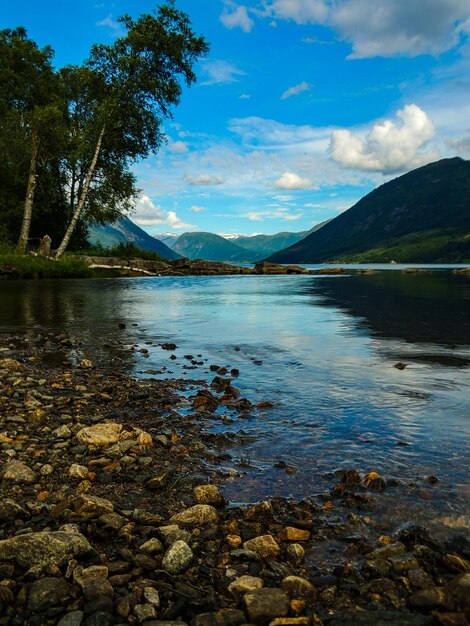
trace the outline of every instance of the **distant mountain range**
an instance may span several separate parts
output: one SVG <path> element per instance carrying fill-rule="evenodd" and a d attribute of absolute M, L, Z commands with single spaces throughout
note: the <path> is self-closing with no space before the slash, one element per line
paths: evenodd
<path fill-rule="evenodd" d="M 91 226 L 89 229 L 89 240 L 92 245 L 99 244 L 105 248 L 109 248 L 121 243 L 133 243 L 138 247 L 144 250 L 155 252 L 165 259 L 173 260 L 181 257 L 165 244 L 151 236 L 128 218 L 124 217 L 112 224 Z"/>
<path fill-rule="evenodd" d="M 206 232 L 187 232 L 178 237 L 170 233 L 165 233 L 154 236 L 170 247 L 176 252 L 191 259 L 200 258 L 215 261 L 248 262 L 255 262 L 288 246 L 299 241 L 309 234 L 317 230 L 328 222 L 321 222 L 308 231 L 294 232 L 282 232 L 271 235 L 259 235 L 251 236 L 235 235 L 226 237 Z"/>
<path fill-rule="evenodd" d="M 287 248 L 270 256 L 267 260 L 279 263 L 363 262 L 456 262 L 470 261 L 470 162 L 456 157 L 430 164 L 410 172 L 382 185 L 367 195 L 352 207 L 315 232 Z"/>

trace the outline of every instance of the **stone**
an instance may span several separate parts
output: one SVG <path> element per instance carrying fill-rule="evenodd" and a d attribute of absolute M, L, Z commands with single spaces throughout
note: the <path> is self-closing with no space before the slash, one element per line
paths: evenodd
<path fill-rule="evenodd" d="M 404 544 L 400 542 L 392 543 L 380 547 L 367 554 L 366 557 L 368 559 L 387 559 L 393 556 L 401 555 L 406 552 L 406 548 Z"/>
<path fill-rule="evenodd" d="M 311 621 L 309 617 L 303 616 L 305 617 L 284 617 L 276 618 L 270 622 L 269 626 L 311 626 Z"/>
<path fill-rule="evenodd" d="M 57 626 L 81 626 L 83 620 L 84 614 L 82 611 L 73 611 L 68 613 L 58 622 Z"/>
<path fill-rule="evenodd" d="M 162 561 L 162 568 L 171 574 L 179 574 L 184 572 L 188 568 L 194 557 L 193 552 L 186 542 L 179 540 L 172 544 L 165 554 Z"/>
<path fill-rule="evenodd" d="M 390 557 L 388 560 L 391 564 L 394 571 L 398 573 L 402 573 L 407 571 L 411 569 L 415 569 L 419 567 L 419 565 L 416 559 L 412 553 L 406 553 Z"/>
<path fill-rule="evenodd" d="M 429 610 L 441 608 L 442 609 L 453 609 L 453 603 L 452 598 L 448 591 L 441 587 L 432 587 L 430 588 L 421 590 L 416 592 L 410 596 L 409 601 L 410 605 L 421 610 Z"/>
<path fill-rule="evenodd" d="M 0 370 L 6 370 L 10 372 L 22 372 L 25 366 L 18 361 L 14 359 L 10 358 L 4 358 L 0 360 Z"/>
<path fill-rule="evenodd" d="M 363 483 L 364 487 L 370 490 L 378 491 L 382 491 L 385 487 L 385 482 L 383 478 L 375 471 L 370 471 L 364 478 Z"/>
<path fill-rule="evenodd" d="M 102 565 L 96 565 L 85 568 L 78 566 L 73 573 L 73 581 L 81 587 L 86 602 L 90 602 L 102 598 L 109 598 L 113 599 L 114 595 L 114 591 L 112 586 L 107 579 L 109 571 L 107 567 Z"/>
<path fill-rule="evenodd" d="M 455 599 L 459 606 L 465 609 L 470 609 L 470 573 L 464 573 L 457 576 L 448 583 L 447 589 Z"/>
<path fill-rule="evenodd" d="M 255 521 L 267 523 L 271 522 L 273 518 L 274 511 L 271 503 L 267 501 L 263 501 L 253 505 L 246 510 L 244 516 L 247 521 Z"/>
<path fill-rule="evenodd" d="M 33 612 L 41 612 L 46 610 L 51 607 L 57 607 L 65 605 L 69 599 L 70 593 L 69 585 L 63 578 L 45 577 L 34 582 L 30 585 L 28 597 L 28 608 Z"/>
<path fill-rule="evenodd" d="M 255 553 L 263 559 L 267 559 L 277 557 L 280 553 L 280 548 L 271 535 L 262 535 L 244 542 L 243 546 L 245 550 L 249 550 Z"/>
<path fill-rule="evenodd" d="M 162 489 L 167 486 L 172 475 L 172 471 L 165 469 L 147 481 L 146 485 L 147 489 L 156 490 Z"/>
<path fill-rule="evenodd" d="M 112 422 L 101 423 L 81 429 L 76 435 L 77 438 L 80 443 L 88 446 L 107 447 L 122 441 L 132 439 L 139 445 L 148 446 L 152 445 L 152 438 L 150 434 L 136 427 L 125 427 L 121 424 Z"/>
<path fill-rule="evenodd" d="M 279 533 L 278 537 L 280 541 L 308 541 L 311 535 L 310 531 L 296 528 L 294 527 L 286 527 Z"/>
<path fill-rule="evenodd" d="M 1 473 L 3 481 L 15 484 L 33 484 L 38 480 L 35 472 L 24 463 L 19 461 L 13 461 L 6 463 Z"/>
<path fill-rule="evenodd" d="M 254 591 L 263 587 L 265 582 L 260 578 L 247 575 L 243 575 L 235 580 L 229 585 L 228 589 L 232 594 L 237 602 L 241 600 L 245 594 L 245 593 Z"/>
<path fill-rule="evenodd" d="M 305 556 L 305 551 L 303 547 L 299 544 L 289 544 L 286 549 L 286 557 L 289 563 L 295 565 L 299 565 L 304 562 Z"/>
<path fill-rule="evenodd" d="M 154 619 L 157 617 L 157 613 L 155 607 L 149 604 L 137 604 L 134 608 L 134 613 L 137 618 L 138 622 L 142 624 L 149 621 Z"/>
<path fill-rule="evenodd" d="M 158 538 L 152 538 L 146 542 L 139 547 L 139 550 L 147 554 L 154 554 L 158 553 L 163 552 L 164 548 L 162 544 Z"/>
<path fill-rule="evenodd" d="M 112 513 L 114 510 L 114 505 L 109 500 L 88 494 L 81 494 L 72 500 L 71 505 L 74 512 L 81 517 L 88 519 L 99 517 L 107 513 Z"/>
<path fill-rule="evenodd" d="M 49 464 L 44 464 L 40 469 L 40 474 L 43 476 L 47 476 L 51 475 L 54 471 L 54 468 Z"/>
<path fill-rule="evenodd" d="M 158 529 L 161 536 L 166 547 L 168 547 L 176 541 L 181 540 L 189 543 L 191 539 L 191 535 L 188 531 L 181 529 L 176 523 L 171 525 L 163 526 Z"/>
<path fill-rule="evenodd" d="M 245 594 L 244 601 L 250 622 L 256 624 L 266 624 L 275 618 L 280 617 L 285 617 L 289 610 L 289 599 L 285 592 L 277 588 L 262 588 Z"/>
<path fill-rule="evenodd" d="M 84 622 L 84 626 L 114 626 L 116 622 L 112 614 L 106 611 L 102 611 L 100 610 L 90 615 Z"/>
<path fill-rule="evenodd" d="M 152 587 L 145 587 L 142 594 L 145 602 L 157 608 L 160 607 L 160 598 L 158 590 Z"/>
<path fill-rule="evenodd" d="M 88 468 L 85 466 L 77 464 L 72 464 L 69 469 L 68 474 L 70 478 L 79 480 L 83 480 L 88 478 L 89 472 Z"/>
<path fill-rule="evenodd" d="M 309 581 L 304 578 L 297 576 L 288 576 L 282 580 L 281 587 L 291 599 L 298 599 L 313 600 L 316 595 L 316 589 Z"/>
<path fill-rule="evenodd" d="M 55 438 L 62 439 L 69 439 L 72 435 L 72 433 L 70 429 L 67 425 L 61 425 L 61 426 L 55 429 L 52 433 Z"/>
<path fill-rule="evenodd" d="M 55 531 L 57 532 L 38 532 L 15 536 L 0 542 L 0 561 L 11 561 L 25 568 L 52 566 L 61 566 L 74 557 L 93 551 L 86 538 L 81 533 Z"/>
<path fill-rule="evenodd" d="M 110 513 L 107 513 L 99 517 L 99 522 L 105 526 L 106 528 L 111 529 L 117 532 L 126 524 L 127 520 L 122 516 L 114 512 Z"/>
<path fill-rule="evenodd" d="M 212 505 L 216 507 L 220 507 L 224 505 L 225 501 L 217 486 L 210 484 L 206 485 L 199 485 L 195 487 L 193 491 L 193 495 L 194 501 L 198 504 L 203 504 Z"/>
<path fill-rule="evenodd" d="M 7 498 L 7 499 L 0 500 L 0 522 L 10 522 L 16 519 L 23 519 L 29 516 L 28 515 L 27 511 L 13 500 Z"/>
<path fill-rule="evenodd" d="M 173 523 L 191 526 L 200 526 L 217 523 L 218 519 L 218 515 L 217 511 L 213 506 L 205 504 L 198 504 L 172 516 L 170 520 Z"/>

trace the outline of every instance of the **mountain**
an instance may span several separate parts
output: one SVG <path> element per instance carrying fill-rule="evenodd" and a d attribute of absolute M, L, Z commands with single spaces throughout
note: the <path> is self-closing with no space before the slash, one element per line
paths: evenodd
<path fill-rule="evenodd" d="M 171 249 L 173 249 L 173 247 L 180 235 L 175 233 L 169 232 L 165 232 L 167 233 L 160 233 L 152 236 L 156 239 L 163 243 Z"/>
<path fill-rule="evenodd" d="M 281 232 L 271 235 L 266 235 L 244 236 L 238 235 L 230 240 L 237 245 L 246 249 L 254 252 L 264 257 L 279 251 L 296 243 L 310 234 L 318 230 L 328 223 L 329 219 L 316 225 L 309 230 L 298 232 Z"/>
<path fill-rule="evenodd" d="M 92 245 L 99 244 L 105 248 L 109 248 L 120 243 L 133 243 L 138 247 L 144 250 L 155 252 L 164 258 L 170 260 L 179 258 L 180 256 L 163 243 L 148 234 L 128 218 L 124 217 L 112 224 L 91 226 L 89 229 L 89 240 Z"/>
<path fill-rule="evenodd" d="M 242 262 L 254 260 L 252 253 L 230 241 L 218 235 L 205 232 L 188 232 L 181 235 L 173 245 L 173 250 L 179 254 L 190 258 L 191 259 L 202 258 L 206 260 L 219 261 L 223 261 Z M 261 255 L 256 255 L 258 260 Z"/>
<path fill-rule="evenodd" d="M 364 197 L 359 202 L 314 233 L 288 248 L 270 256 L 267 260 L 280 263 L 314 263 L 331 261 L 368 262 L 382 262 L 394 260 L 404 262 L 458 262 L 470 259 L 470 162 L 456 157 L 439 161 L 412 171 L 382 185 Z"/>

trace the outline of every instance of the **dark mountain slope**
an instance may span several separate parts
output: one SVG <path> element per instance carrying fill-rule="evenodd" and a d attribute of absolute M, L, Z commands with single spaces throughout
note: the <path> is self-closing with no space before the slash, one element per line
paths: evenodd
<path fill-rule="evenodd" d="M 367 195 L 351 208 L 321 228 L 296 244 L 269 257 L 269 261 L 284 263 L 314 263 L 345 259 L 350 260 L 363 260 L 363 255 L 369 251 L 367 261 L 384 260 L 384 250 L 393 248 L 395 256 L 401 252 L 403 242 L 407 243 L 406 252 L 398 260 L 432 261 L 427 250 L 427 258 L 420 259 L 421 252 L 413 252 L 410 242 L 414 241 L 413 245 L 426 249 L 426 241 L 444 232 L 447 238 L 443 249 L 437 243 L 431 254 L 439 261 L 459 261 L 470 255 L 470 209 L 470 162 L 457 157 L 439 161 L 412 171 L 379 187 Z M 374 258 L 373 250 L 381 248 L 382 258 Z M 454 239 L 457 245 L 449 245 L 449 238 Z"/>
<path fill-rule="evenodd" d="M 138 247 L 144 250 L 155 252 L 164 258 L 170 260 L 180 258 L 180 255 L 176 253 L 167 246 L 147 233 L 127 217 L 123 217 L 115 223 L 90 227 L 88 239 L 92 245 L 99 244 L 106 248 L 112 247 L 117 244 L 133 243 Z"/>
<path fill-rule="evenodd" d="M 239 236 L 232 240 L 235 244 L 246 249 L 254 252 L 258 255 L 266 256 L 272 254 L 296 243 L 310 234 L 318 230 L 328 223 L 329 219 L 316 225 L 309 230 L 298 232 L 281 232 L 271 235 L 265 235 L 263 234 L 251 236 Z"/>

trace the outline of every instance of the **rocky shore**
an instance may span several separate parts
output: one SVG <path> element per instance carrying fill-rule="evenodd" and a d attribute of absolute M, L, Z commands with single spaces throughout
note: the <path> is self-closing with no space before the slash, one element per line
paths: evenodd
<path fill-rule="evenodd" d="M 238 416 L 270 407 L 268 402 L 256 408 L 235 386 L 237 371 L 213 366 L 214 377 L 210 386 L 202 381 L 137 379 L 120 370 L 118 362 L 93 363 L 74 340 L 60 333 L 0 336 L 0 625 L 110 626 L 120 624 L 144 624 L 151 626 L 240 626 L 247 623 L 262 626 L 466 626 L 470 617 L 470 540 L 458 534 L 439 541 L 413 520 L 396 529 L 374 523 L 374 503 L 385 483 L 375 471 L 363 476 L 352 468 L 337 475 L 329 493 L 299 501 L 277 498 L 243 507 L 229 505 L 222 494 L 227 472 L 223 470 L 225 434 L 216 435 L 205 430 L 206 422 L 220 406 Z M 75 355 L 66 365 L 53 356 L 69 351 Z M 172 351 L 172 343 L 160 347 Z"/>

